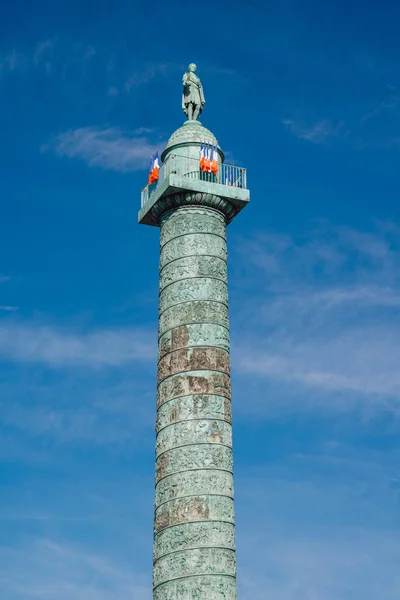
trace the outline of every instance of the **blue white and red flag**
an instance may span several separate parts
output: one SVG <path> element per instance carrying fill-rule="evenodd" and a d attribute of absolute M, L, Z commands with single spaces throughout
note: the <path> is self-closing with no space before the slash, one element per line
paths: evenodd
<path fill-rule="evenodd" d="M 205 150 L 204 171 L 209 172 L 211 171 L 211 148 L 209 144 L 206 144 L 205 146 Z"/>
<path fill-rule="evenodd" d="M 151 157 L 150 164 L 148 182 L 150 184 L 155 183 L 159 178 L 159 154 L 157 150 L 156 153 Z"/>
<path fill-rule="evenodd" d="M 215 175 L 218 171 L 218 157 L 217 148 L 216 146 L 212 146 L 211 155 L 211 160 L 210 169 Z"/>
<path fill-rule="evenodd" d="M 205 144 L 201 144 L 200 149 L 200 169 L 204 171 L 205 169 Z"/>

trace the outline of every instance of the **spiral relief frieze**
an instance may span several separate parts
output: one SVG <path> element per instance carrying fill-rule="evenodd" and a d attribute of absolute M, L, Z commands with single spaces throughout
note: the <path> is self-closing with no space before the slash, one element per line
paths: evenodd
<path fill-rule="evenodd" d="M 163 404 L 175 398 L 183 396 L 199 394 L 205 394 L 220 395 L 229 399 L 231 398 L 231 390 L 230 379 L 227 374 L 220 372 L 193 371 L 189 373 L 179 373 L 170 377 L 159 384 L 157 396 L 157 406 L 158 408 Z"/>
<path fill-rule="evenodd" d="M 206 347 L 202 347 L 184 348 L 165 355 L 160 359 L 158 367 L 158 381 L 161 382 L 167 377 L 188 371 L 198 371 L 203 370 L 221 372 L 229 375 L 230 371 L 230 354 L 221 348 L 211 347 Z"/>
<path fill-rule="evenodd" d="M 155 510 L 155 533 L 164 528 L 188 522 L 213 520 L 217 521 L 234 522 L 234 506 L 232 498 L 222 496 L 208 495 L 199 496 L 191 496 L 172 500 L 163 504 Z"/>
<path fill-rule="evenodd" d="M 228 328 L 229 326 L 229 321 L 227 304 L 214 301 L 203 300 L 201 301 L 194 301 L 173 306 L 163 311 L 159 318 L 159 336 L 172 329 L 185 325 L 200 323 L 218 324 Z"/>
<path fill-rule="evenodd" d="M 213 208 L 188 206 L 164 213 L 161 230 L 159 326 L 159 354 L 157 404 L 156 477 L 154 559 L 154 597 L 158 600 L 234 600 L 236 596 L 235 579 L 233 479 L 228 302 L 226 264 L 226 241 L 225 226 L 230 212 L 220 204 L 220 199 L 208 195 L 207 202 L 213 203 Z M 179 194 L 166 200 L 164 209 L 179 201 L 204 202 L 204 194 Z"/>
<path fill-rule="evenodd" d="M 222 237 L 218 235 L 206 233 L 193 233 L 191 234 L 183 235 L 177 238 L 173 238 L 161 248 L 160 257 L 160 271 L 172 261 L 185 257 L 206 255 L 207 256 L 214 256 L 225 261 L 227 256 L 226 244 L 226 240 Z"/>
<path fill-rule="evenodd" d="M 207 209 L 203 209 L 199 207 L 185 207 L 180 210 L 169 213 L 163 220 L 160 235 L 160 249 L 169 241 L 174 238 L 193 233 L 205 233 L 217 235 L 222 238 L 226 238 L 226 226 L 224 217 L 218 212 Z"/>
<path fill-rule="evenodd" d="M 213 256 L 203 255 L 201 256 L 187 256 L 175 259 L 174 261 L 169 263 L 161 270 L 160 277 L 160 291 L 172 283 L 191 278 L 208 277 L 218 279 L 227 283 L 226 266 L 226 261 L 222 258 Z"/>
<path fill-rule="evenodd" d="M 230 347 L 229 330 L 225 327 L 221 325 L 210 323 L 196 323 L 175 328 L 166 332 L 159 340 L 159 359 L 171 352 L 185 348 L 201 346 L 219 347 L 228 352 Z"/>
<path fill-rule="evenodd" d="M 157 433 L 161 430 L 170 425 L 177 422 L 204 419 L 216 419 L 231 423 L 231 403 L 229 399 L 223 396 L 211 394 L 192 394 L 185 396 L 180 396 L 160 405 L 157 415 L 156 429 Z"/>
<path fill-rule="evenodd" d="M 165 583 L 155 588 L 153 600 L 236 600 L 236 581 L 234 577 L 230 577 L 219 575 L 208 575 L 206 576 L 190 577 Z"/>
<path fill-rule="evenodd" d="M 220 574 L 225 575 L 235 576 L 236 572 L 236 567 L 235 554 L 232 550 L 217 548 L 198 548 L 172 555 L 166 555 L 155 563 L 154 568 L 154 585 L 155 587 L 167 581 L 183 577 L 198 575 Z"/>
<path fill-rule="evenodd" d="M 211 489 L 215 495 L 227 496 L 233 498 L 233 479 L 232 474 L 226 471 L 216 470 L 195 470 L 178 473 L 165 478 L 158 483 L 156 487 L 156 505 L 158 506 L 179 496 L 188 496 L 192 494 L 198 495 L 207 494 Z"/>
<path fill-rule="evenodd" d="M 196 300 L 203 300 L 220 302 L 227 304 L 227 284 L 223 281 L 213 278 L 191 278 L 173 282 L 163 289 L 160 295 L 159 310 L 161 314 L 166 309 L 176 304 Z"/>
<path fill-rule="evenodd" d="M 167 554 L 192 548 L 219 547 L 235 550 L 235 529 L 233 523 L 210 521 L 203 522 L 192 522 L 179 525 L 165 529 L 156 534 L 154 548 L 154 561 Z"/>
<path fill-rule="evenodd" d="M 232 433 L 231 424 L 220 420 L 200 419 L 183 421 L 167 426 L 158 433 L 156 444 L 156 457 L 171 449 L 177 447 L 192 444 L 217 444 L 232 445 Z"/>
<path fill-rule="evenodd" d="M 201 469 L 219 469 L 231 472 L 233 471 L 233 466 L 232 449 L 226 446 L 215 444 L 204 444 L 202 445 L 190 445 L 172 449 L 159 456 L 156 461 L 156 481 L 158 482 L 165 477 L 178 472 Z"/>

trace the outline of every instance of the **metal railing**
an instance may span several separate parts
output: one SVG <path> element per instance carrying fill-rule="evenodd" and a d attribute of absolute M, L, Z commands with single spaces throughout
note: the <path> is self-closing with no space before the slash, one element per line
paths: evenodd
<path fill-rule="evenodd" d="M 205 171 L 200 168 L 200 154 L 198 159 L 186 157 L 174 154 L 170 154 L 165 162 L 161 167 L 159 171 L 159 178 L 157 182 L 145 186 L 142 191 L 141 198 L 141 207 L 145 204 L 151 196 L 154 191 L 159 187 L 168 175 L 174 174 L 194 180 L 216 183 L 232 187 L 247 189 L 247 182 L 246 169 L 232 164 L 218 163 L 218 172 Z"/>

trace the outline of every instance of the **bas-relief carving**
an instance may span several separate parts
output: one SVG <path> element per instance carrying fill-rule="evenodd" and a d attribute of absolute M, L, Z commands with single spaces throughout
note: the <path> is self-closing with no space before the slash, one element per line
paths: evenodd
<path fill-rule="evenodd" d="M 204 445 L 188 446 L 169 450 L 160 456 L 156 461 L 156 483 L 163 478 L 177 472 L 186 471 L 192 469 L 220 469 L 232 472 L 233 466 L 232 449 L 226 446 L 214 444 L 202 444 Z"/>
<path fill-rule="evenodd" d="M 220 496 L 203 495 L 175 499 L 163 504 L 155 510 L 155 514 L 154 529 L 156 533 L 162 529 L 185 522 L 209 520 L 234 522 L 234 504 L 232 499 L 224 496 Z"/>
<path fill-rule="evenodd" d="M 236 589 L 236 579 L 232 577 L 220 575 L 208 575 L 206 576 L 192 577 L 180 580 L 169 582 L 161 585 L 154 590 L 153 600 L 237 600 Z"/>
<path fill-rule="evenodd" d="M 174 375 L 159 384 L 157 394 L 157 407 L 159 408 L 163 403 L 173 399 L 173 398 L 193 394 L 211 394 L 220 395 L 230 399 L 231 395 L 230 378 L 223 373 L 206 373 L 202 371 Z"/>
<path fill-rule="evenodd" d="M 158 372 L 158 383 L 166 378 L 181 372 L 202 370 L 209 371 L 219 371 L 228 374 L 230 373 L 230 354 L 221 348 L 207 347 L 194 347 L 192 348 L 186 348 L 178 350 L 166 355 L 159 361 Z"/>
<path fill-rule="evenodd" d="M 197 444 L 210 443 L 232 445 L 232 429 L 230 424 L 223 421 L 204 419 L 200 420 L 183 421 L 169 426 L 160 431 L 157 437 L 156 444 L 156 456 L 157 456 L 175 447 L 190 444 Z"/>
<path fill-rule="evenodd" d="M 227 328 L 216 324 L 203 323 L 197 323 L 176 328 L 165 333 L 159 340 L 159 359 L 169 353 L 180 349 L 199 346 L 211 346 L 223 348 L 225 351 L 229 352 L 230 347 L 229 332 Z"/>
<path fill-rule="evenodd" d="M 208 394 L 197 394 L 177 398 L 161 405 L 158 410 L 156 428 L 157 432 L 167 426 L 182 421 L 193 419 L 221 419 L 231 424 L 231 401 L 226 397 Z"/>
<path fill-rule="evenodd" d="M 229 575 L 234 577 L 236 573 L 235 553 L 231 550 L 218 548 L 204 548 L 200 549 L 194 549 L 165 556 L 155 563 L 154 568 L 154 577 L 153 581 L 155 587 L 167 581 L 178 578 L 197 575 L 218 574 Z"/>
<path fill-rule="evenodd" d="M 161 248 L 169 241 L 175 237 L 193 233 L 213 233 L 222 237 L 226 237 L 226 225 L 224 217 L 211 209 L 204 208 L 182 207 L 165 217 L 161 225 L 160 238 L 160 246 Z"/>
<path fill-rule="evenodd" d="M 226 240 L 217 235 L 206 233 L 189 234 L 173 239 L 164 245 L 160 254 L 160 270 L 171 261 L 180 258 L 193 255 L 206 255 L 215 256 L 225 260 L 227 259 Z"/>
<path fill-rule="evenodd" d="M 230 523 L 210 521 L 208 522 L 193 522 L 179 525 L 163 530 L 155 535 L 154 552 L 154 559 L 156 560 L 160 557 L 169 553 L 192 548 L 217 546 L 234 550 L 235 548 L 235 532 L 234 525 Z"/>
<path fill-rule="evenodd" d="M 199 470 L 197 471 L 190 471 L 174 474 L 160 481 L 156 487 L 156 506 L 179 497 L 186 496 L 191 494 L 200 495 L 209 493 L 223 495 L 233 498 L 233 478 L 232 474 L 226 471 L 212 470 Z"/>
<path fill-rule="evenodd" d="M 219 302 L 215 302 L 206 300 L 193 301 L 171 307 L 163 312 L 159 318 L 159 336 L 163 335 L 167 331 L 184 325 L 188 325 L 194 323 L 213 323 L 222 325 L 228 328 L 229 326 L 228 309 L 226 305 Z"/>
<path fill-rule="evenodd" d="M 175 282 L 191 278 L 204 277 L 208 277 L 218 279 L 227 283 L 226 260 L 212 256 L 203 256 L 198 257 L 192 256 L 184 257 L 166 265 L 162 270 L 160 274 L 160 293 L 167 286 Z"/>
<path fill-rule="evenodd" d="M 221 280 L 210 278 L 195 278 L 193 279 L 187 279 L 175 282 L 171 284 L 162 291 L 160 295 L 159 308 L 160 313 L 171 306 L 180 303 L 193 300 L 205 300 L 218 301 L 227 304 L 228 300 L 227 288 L 227 284 Z"/>
<path fill-rule="evenodd" d="M 223 215 L 209 208 L 186 206 L 165 215 L 162 222 L 160 264 L 159 374 L 158 401 L 159 405 L 156 471 L 155 558 L 179 550 L 194 549 L 179 558 L 174 554 L 155 563 L 153 600 L 236 600 L 234 552 L 235 545 L 234 528 L 231 435 L 231 421 L 229 366 L 229 325 L 227 308 L 226 265 L 226 221 Z M 181 202 L 182 193 L 177 200 L 167 198 L 160 214 L 170 207 L 206 201 L 203 194 L 185 195 Z M 224 212 L 226 207 L 219 204 L 220 199 L 209 198 L 211 205 Z"/>

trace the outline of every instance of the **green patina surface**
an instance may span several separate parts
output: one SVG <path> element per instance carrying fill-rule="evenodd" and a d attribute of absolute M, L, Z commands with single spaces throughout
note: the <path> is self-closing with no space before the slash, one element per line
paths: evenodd
<path fill-rule="evenodd" d="M 162 156 L 164 163 L 173 151 L 177 172 L 167 177 L 139 212 L 139 222 L 160 227 L 159 345 L 158 362 L 155 517 L 153 592 L 153 600 L 237 600 L 236 583 L 231 401 L 227 270 L 226 225 L 249 201 L 249 190 L 228 188 L 222 184 L 188 179 L 184 177 L 185 160 L 199 157 L 199 144 L 205 141 L 217 145 L 217 139 L 197 121 L 190 120 L 172 135 Z M 187 112 L 196 114 L 197 90 L 183 98 L 194 98 L 196 103 Z M 225 160 L 219 147 L 219 161 Z"/>
<path fill-rule="evenodd" d="M 226 261 L 226 220 L 223 214 L 210 207 L 184 206 L 166 214 L 161 223 L 159 322 L 158 412 L 157 419 L 154 572 L 154 597 L 159 600 L 199 598 L 232 600 L 236 598 L 231 410 L 229 377 L 230 373 L 229 345 L 228 298 Z"/>

